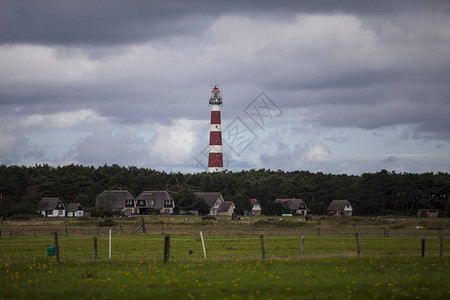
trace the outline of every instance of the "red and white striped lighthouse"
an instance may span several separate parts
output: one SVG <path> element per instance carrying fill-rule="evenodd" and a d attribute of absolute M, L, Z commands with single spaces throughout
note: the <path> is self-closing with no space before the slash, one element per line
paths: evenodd
<path fill-rule="evenodd" d="M 208 171 L 209 173 L 214 172 L 223 172 L 223 158 L 222 145 L 221 124 L 220 107 L 222 104 L 222 98 L 220 90 L 215 86 L 211 92 L 209 103 L 211 106 L 211 120 L 210 137 L 209 150 Z"/>

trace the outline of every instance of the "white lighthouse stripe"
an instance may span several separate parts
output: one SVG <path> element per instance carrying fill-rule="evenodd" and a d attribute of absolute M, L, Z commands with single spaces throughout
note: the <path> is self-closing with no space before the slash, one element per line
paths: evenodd
<path fill-rule="evenodd" d="M 210 131 L 221 131 L 221 124 L 211 124 L 211 128 Z"/>
<path fill-rule="evenodd" d="M 220 111 L 220 105 L 214 104 L 212 105 L 211 106 L 211 111 Z"/>
<path fill-rule="evenodd" d="M 209 173 L 216 172 L 221 172 L 223 171 L 223 167 L 208 167 L 208 171 Z"/>
<path fill-rule="evenodd" d="M 222 145 L 210 145 L 209 148 L 209 153 L 222 153 Z"/>

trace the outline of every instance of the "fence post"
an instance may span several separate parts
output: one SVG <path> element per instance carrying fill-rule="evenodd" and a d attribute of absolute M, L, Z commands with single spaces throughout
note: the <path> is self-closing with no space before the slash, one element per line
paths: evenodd
<path fill-rule="evenodd" d="M 305 254 L 304 247 L 304 236 L 301 236 L 301 254 L 303 258 Z"/>
<path fill-rule="evenodd" d="M 95 237 L 97 236 L 93 237 L 94 243 L 94 258 L 96 261 L 97 257 L 97 237 Z"/>
<path fill-rule="evenodd" d="M 422 247 L 421 256 L 424 257 L 425 253 L 425 239 L 422 239 L 421 246 L 422 246 L 421 249 Z"/>
<path fill-rule="evenodd" d="M 120 223 L 121 235 L 123 235 L 123 229 L 121 224 Z"/>
<path fill-rule="evenodd" d="M 68 230 L 66 226 L 65 229 L 66 236 L 68 236 Z"/>
<path fill-rule="evenodd" d="M 261 245 L 261 250 L 262 260 L 266 259 L 265 258 L 264 243 L 264 239 L 263 235 L 260 235 Z"/>
<path fill-rule="evenodd" d="M 59 251 L 58 236 L 58 232 L 56 231 L 52 234 L 54 235 L 56 255 L 56 260 L 59 261 L 59 253 L 60 255 Z"/>
<path fill-rule="evenodd" d="M 12 229 L 11 227 L 9 231 L 10 233 L 10 239 L 12 236 Z"/>
<path fill-rule="evenodd" d="M 356 250 L 358 258 L 360 255 L 360 249 L 359 244 L 358 233 L 355 233 Z"/>
<path fill-rule="evenodd" d="M 317 230 L 317 235 L 320 236 L 320 227 L 318 227 Z"/>
<path fill-rule="evenodd" d="M 164 263 L 167 263 L 169 260 L 169 256 L 170 240 L 170 235 L 166 235 L 165 237 L 164 250 Z"/>
<path fill-rule="evenodd" d="M 206 259 L 206 251 L 203 237 L 202 232 L 201 230 L 200 233 L 200 234 L 202 245 L 204 255 L 204 259 Z"/>
<path fill-rule="evenodd" d="M 142 230 L 143 231 L 141 232 L 146 233 L 145 220 L 143 216 L 141 219 L 142 224 L 141 222 Z"/>
<path fill-rule="evenodd" d="M 111 259 L 111 229 L 109 229 L 109 259 Z"/>
<path fill-rule="evenodd" d="M 0 228 L 0 237 L 2 237 L 2 233 Z"/>
<path fill-rule="evenodd" d="M 164 234 L 164 223 L 162 223 L 161 226 L 161 234 Z"/>
<path fill-rule="evenodd" d="M 440 236 L 440 251 L 439 251 L 441 258 L 443 255 L 443 238 L 444 237 Z"/>

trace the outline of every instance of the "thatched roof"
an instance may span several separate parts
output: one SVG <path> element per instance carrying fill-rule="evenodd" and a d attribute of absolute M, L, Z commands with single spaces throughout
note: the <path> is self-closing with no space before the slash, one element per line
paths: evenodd
<path fill-rule="evenodd" d="M 290 199 L 276 199 L 275 202 L 278 202 L 283 204 L 283 206 L 291 211 L 295 211 L 303 209 L 307 209 L 306 206 L 305 202 L 301 199 L 297 199 L 294 198 Z"/>
<path fill-rule="evenodd" d="M 63 207 L 65 207 L 63 203 L 60 199 L 59 197 L 44 197 L 46 198 L 42 198 L 38 204 L 37 209 L 39 211 L 51 210 L 55 210 L 55 209 L 58 204 L 62 204 Z"/>
<path fill-rule="evenodd" d="M 136 200 L 146 200 L 148 207 L 151 208 L 160 209 L 164 207 L 164 200 L 173 200 L 173 199 L 169 192 L 165 191 L 144 191 L 136 197 Z"/>
<path fill-rule="evenodd" d="M 69 212 L 75 212 L 79 210 L 85 211 L 84 210 L 81 204 L 79 203 L 69 203 L 66 208 L 66 211 Z"/>
<path fill-rule="evenodd" d="M 250 199 L 250 200 L 252 206 L 256 205 L 260 205 L 259 201 L 256 199 Z"/>
<path fill-rule="evenodd" d="M 224 201 L 224 203 L 223 201 L 217 211 L 218 212 L 228 212 L 230 208 L 231 207 L 233 206 L 233 202 L 231 201 Z"/>
<path fill-rule="evenodd" d="M 328 211 L 343 211 L 347 205 L 350 205 L 350 202 L 347 200 L 333 200 L 330 204 L 328 208 Z"/>
<path fill-rule="evenodd" d="M 134 196 L 126 190 L 106 190 L 96 196 L 95 208 L 100 209 L 102 208 L 107 209 L 123 209 L 125 206 L 125 200 L 135 200 Z"/>
<path fill-rule="evenodd" d="M 216 202 L 219 198 L 223 200 L 222 196 L 221 196 L 220 192 L 197 192 L 193 194 L 198 197 L 204 201 L 210 208 L 214 206 Z"/>

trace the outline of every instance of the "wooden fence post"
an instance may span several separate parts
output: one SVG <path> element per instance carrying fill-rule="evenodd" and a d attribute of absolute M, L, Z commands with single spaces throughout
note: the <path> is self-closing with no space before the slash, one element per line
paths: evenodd
<path fill-rule="evenodd" d="M 66 226 L 65 229 L 66 236 L 68 236 L 68 230 Z"/>
<path fill-rule="evenodd" d="M 317 235 L 320 236 L 320 227 L 318 227 L 317 230 Z"/>
<path fill-rule="evenodd" d="M 261 250 L 262 260 L 266 259 L 265 258 L 264 243 L 264 239 L 263 235 L 260 235 L 261 245 Z"/>
<path fill-rule="evenodd" d="M 11 239 L 12 235 L 12 229 L 11 227 L 9 231 L 10 235 L 9 235 Z"/>
<path fill-rule="evenodd" d="M 164 263 L 167 263 L 169 260 L 169 253 L 170 249 L 169 251 L 170 245 L 170 235 L 166 235 L 165 237 L 164 248 Z"/>
<path fill-rule="evenodd" d="M 97 257 L 97 237 L 95 237 L 97 236 L 93 237 L 94 243 L 94 258 L 96 261 Z"/>
<path fill-rule="evenodd" d="M 422 239 L 421 244 L 422 248 L 421 246 L 422 250 L 421 248 L 422 252 L 421 250 L 421 256 L 424 257 L 425 253 L 425 239 Z"/>
<path fill-rule="evenodd" d="M 121 224 L 120 223 L 121 235 L 123 235 L 123 229 Z"/>
<path fill-rule="evenodd" d="M 55 245 L 56 255 L 56 260 L 59 261 L 59 253 L 60 255 L 59 251 L 58 236 L 58 232 L 56 231 L 52 234 L 54 234 Z"/>
<path fill-rule="evenodd" d="M 355 233 L 356 250 L 358 258 L 360 255 L 360 249 L 359 244 L 358 233 Z"/>
<path fill-rule="evenodd" d="M 142 224 L 141 222 L 142 226 L 141 224 L 142 228 L 142 232 L 145 233 L 146 233 L 145 220 L 143 216 L 141 219 Z"/>
<path fill-rule="evenodd" d="M 109 229 L 109 259 L 111 259 L 111 229 Z"/>
<path fill-rule="evenodd" d="M 2 233 L 0 228 L 0 237 L 2 237 Z"/>
<path fill-rule="evenodd" d="M 301 254 L 303 258 L 305 254 L 304 245 L 304 236 L 301 236 Z"/>
<path fill-rule="evenodd" d="M 440 249 L 439 253 L 442 258 L 443 255 L 443 238 L 444 237 L 440 236 Z"/>

